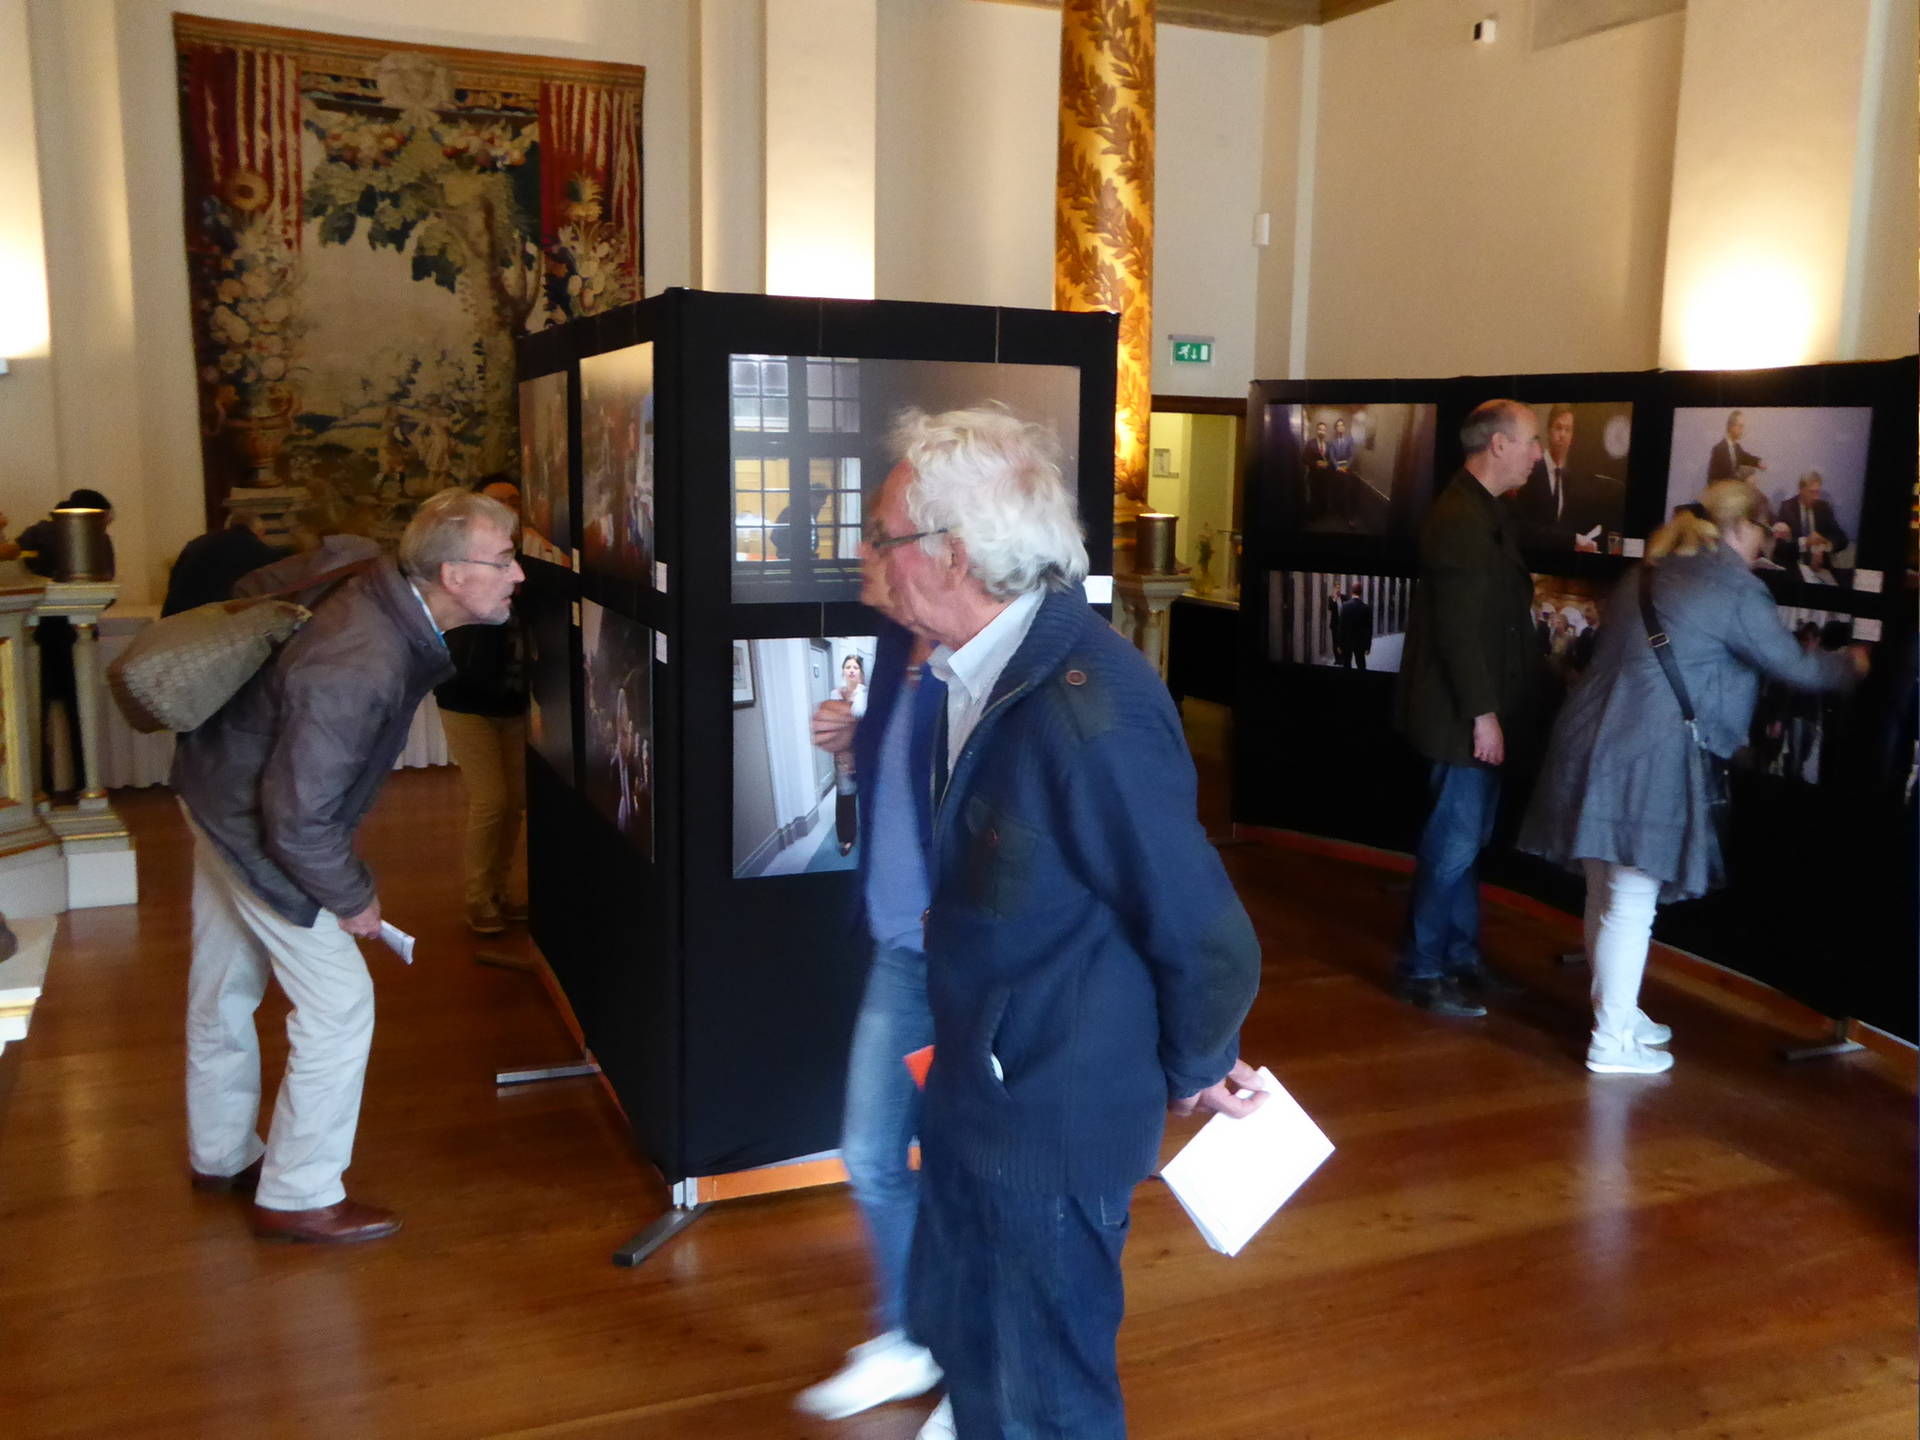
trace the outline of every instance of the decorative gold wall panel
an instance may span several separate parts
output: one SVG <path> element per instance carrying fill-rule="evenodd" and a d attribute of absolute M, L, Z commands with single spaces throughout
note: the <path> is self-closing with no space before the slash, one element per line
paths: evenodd
<path fill-rule="evenodd" d="M 1066 0 L 1063 6 L 1059 148 L 1057 171 L 1055 307 L 1065 311 L 1115 311 L 1121 315 L 1116 402 L 1115 520 L 1124 523 L 1147 507 L 1148 431 L 1151 407 L 1152 277 L 1155 126 L 1155 0 Z"/>

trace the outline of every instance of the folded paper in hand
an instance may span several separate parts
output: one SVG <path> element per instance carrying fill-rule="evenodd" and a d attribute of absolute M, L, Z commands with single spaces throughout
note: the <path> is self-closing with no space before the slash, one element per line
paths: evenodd
<path fill-rule="evenodd" d="M 1235 1256 L 1334 1150 L 1334 1145 L 1265 1067 L 1258 1071 L 1258 1087 L 1270 1093 L 1270 1099 L 1243 1119 L 1216 1114 L 1165 1167 L 1160 1174 L 1212 1248 L 1229 1256 Z"/>
<path fill-rule="evenodd" d="M 399 929 L 390 923 L 382 921 L 378 937 L 410 966 L 413 962 L 413 954 L 416 941 L 415 937 Z"/>

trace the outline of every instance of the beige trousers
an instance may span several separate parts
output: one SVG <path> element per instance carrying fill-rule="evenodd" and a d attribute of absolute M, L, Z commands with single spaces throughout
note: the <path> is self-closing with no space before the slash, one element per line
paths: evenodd
<path fill-rule="evenodd" d="M 524 714 L 505 718 L 441 710 L 441 719 L 450 754 L 460 770 L 467 795 L 468 825 L 465 853 L 465 902 L 470 914 L 516 900 L 510 893 L 510 881 L 525 808 L 525 754 L 528 724 Z"/>
<path fill-rule="evenodd" d="M 345 1197 L 342 1176 L 351 1159 L 374 1020 L 374 995 L 367 965 L 354 939 L 343 931 L 335 914 L 322 910 L 312 927 L 298 927 L 274 912 L 238 877 L 209 839 L 194 825 L 195 867 L 192 903 L 192 957 L 188 987 L 186 1088 L 192 1168 L 208 1175 L 231 1175 L 266 1156 L 255 1201 L 270 1209 L 302 1210 L 332 1205 Z M 266 1143 L 257 1134 L 262 1068 L 254 1016 L 270 978 L 277 981 L 293 1006 L 286 1023 L 290 1051 Z"/>

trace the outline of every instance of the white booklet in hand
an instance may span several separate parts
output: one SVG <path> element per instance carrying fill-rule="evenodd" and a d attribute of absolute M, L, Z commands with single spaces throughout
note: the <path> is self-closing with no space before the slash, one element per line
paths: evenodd
<path fill-rule="evenodd" d="M 1271 1097 L 1250 1115 L 1240 1119 L 1215 1114 L 1160 1173 L 1213 1250 L 1235 1256 L 1334 1150 L 1334 1145 L 1265 1067 L 1258 1070 L 1258 1083 Z"/>

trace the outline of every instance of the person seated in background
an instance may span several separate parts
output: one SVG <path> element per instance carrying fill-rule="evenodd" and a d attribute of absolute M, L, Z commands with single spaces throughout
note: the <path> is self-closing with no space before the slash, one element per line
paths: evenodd
<path fill-rule="evenodd" d="M 1831 567 L 1832 542 L 1823 535 L 1816 534 L 1809 539 L 1804 553 L 1797 567 L 1799 575 L 1803 582 L 1830 586 L 1837 585 L 1838 579 Z"/>
<path fill-rule="evenodd" d="M 25 552 L 23 557 L 28 569 L 39 575 L 53 577 L 55 572 L 54 541 L 54 520 L 51 513 L 22 532 L 17 539 L 18 550 Z M 90 488 L 74 489 L 56 508 L 61 510 L 82 509 L 96 509 L 104 512 L 103 530 L 111 526 L 115 515 L 110 501 L 100 491 Z M 115 573 L 114 556 L 111 539 L 103 535 L 100 542 L 104 546 L 108 575 Z"/>
<path fill-rule="evenodd" d="M 65 794 L 83 783 L 79 758 L 83 753 L 72 653 L 74 638 L 73 626 L 65 616 L 43 615 L 36 627 L 35 643 L 40 655 L 43 726 L 41 759 L 43 783 L 50 793 Z M 52 514 L 21 532 L 16 547 L 27 568 L 38 576 L 56 577 L 55 524 Z M 86 487 L 73 490 L 56 509 L 96 509 L 104 512 L 103 531 L 115 518 L 111 504 L 101 492 Z M 108 575 L 115 573 L 112 541 L 103 534 L 101 538 Z M 71 763 L 63 767 L 57 741 L 63 735 Z M 51 723 L 49 718 L 58 713 L 65 717 L 60 724 Z"/>
<path fill-rule="evenodd" d="M 188 541 L 173 564 L 161 613 L 162 617 L 231 598 L 233 585 L 244 575 L 284 557 L 284 553 L 265 542 L 266 525 L 262 518 L 234 510 L 224 526 Z"/>

